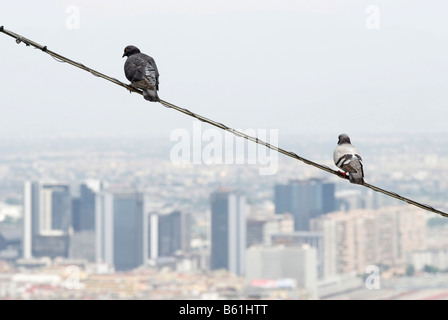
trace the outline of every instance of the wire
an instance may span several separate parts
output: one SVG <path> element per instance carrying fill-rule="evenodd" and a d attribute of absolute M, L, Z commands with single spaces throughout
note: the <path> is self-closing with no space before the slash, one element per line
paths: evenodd
<path fill-rule="evenodd" d="M 300 156 L 293 152 L 285 150 L 257 138 L 250 136 L 225 125 L 197 114 L 187 109 L 179 107 L 163 100 L 158 101 L 164 106 L 176 110 L 201 121 L 207 123 L 238 136 L 264 146 L 275 151 L 315 167 L 319 169 L 335 175 L 343 179 L 349 179 L 339 171 L 334 170 L 328 167 L 309 160 Z M 16 41 L 19 45 L 22 41 L 27 46 L 32 46 L 50 55 L 54 58 L 72 65 L 88 72 L 95 76 L 103 78 L 125 88 L 130 91 L 143 95 L 142 91 L 132 87 L 116 79 L 89 68 L 82 64 L 69 59 L 50 50 L 48 48 L 8 30 L 4 29 L 4 26 L 0 26 L 0 31 L 16 39 Z M 443 212 L 430 206 L 399 195 L 393 192 L 388 191 L 365 182 L 362 185 L 373 190 L 384 194 L 420 208 L 429 211 L 436 213 L 444 217 L 448 217 L 448 213 Z"/>

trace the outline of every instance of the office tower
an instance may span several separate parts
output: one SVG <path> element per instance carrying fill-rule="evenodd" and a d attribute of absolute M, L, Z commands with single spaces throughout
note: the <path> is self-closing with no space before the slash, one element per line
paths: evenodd
<path fill-rule="evenodd" d="M 102 180 L 87 180 L 87 181 L 79 185 L 79 196 L 72 199 L 72 221 L 74 233 L 71 235 L 70 244 L 70 257 L 74 259 L 85 259 L 92 262 L 96 260 L 95 236 L 95 219 L 97 195 L 103 188 Z"/>
<path fill-rule="evenodd" d="M 158 257 L 168 256 L 172 256 L 178 251 L 188 251 L 190 248 L 190 241 L 191 229 L 190 214 L 178 211 L 174 211 L 168 214 L 161 214 L 157 215 L 158 225 L 157 237 L 158 247 Z"/>
<path fill-rule="evenodd" d="M 23 204 L 24 208 L 23 221 L 23 257 L 26 258 L 61 255 L 67 258 L 68 239 L 67 235 L 71 226 L 71 203 L 69 186 L 65 184 L 53 183 L 46 183 L 30 181 L 24 182 L 24 189 Z M 48 245 L 48 251 L 45 246 Z"/>
<path fill-rule="evenodd" d="M 69 186 L 64 184 L 42 184 L 40 190 L 39 208 L 40 230 L 41 232 L 55 230 L 61 230 L 67 233 L 72 223 L 71 214 L 71 199 Z"/>
<path fill-rule="evenodd" d="M 159 216 L 156 212 L 152 212 L 148 214 L 147 221 L 149 227 L 146 228 L 147 232 L 145 232 L 145 243 L 147 243 L 147 258 L 153 260 L 157 259 L 159 256 Z"/>
<path fill-rule="evenodd" d="M 23 217 L 22 250 L 23 254 L 23 258 L 28 259 L 32 259 L 32 251 L 33 237 L 39 234 L 39 193 L 40 185 L 36 182 L 27 181 L 24 183 L 23 200 L 23 205 L 24 209 L 23 213 Z"/>
<path fill-rule="evenodd" d="M 80 185 L 80 230 L 95 230 L 95 204 L 96 194 L 102 190 L 103 186 L 102 181 L 96 180 L 90 180 Z"/>
<path fill-rule="evenodd" d="M 114 265 L 116 270 L 127 270 L 135 268 L 143 264 L 143 227 L 144 207 L 142 194 L 136 193 L 120 193 L 118 194 L 114 194 Z"/>
<path fill-rule="evenodd" d="M 74 232 L 81 231 L 81 225 L 80 208 L 80 204 L 81 202 L 79 197 L 75 197 L 77 198 L 72 198 L 71 206 L 72 210 L 72 225 Z"/>
<path fill-rule="evenodd" d="M 126 192 L 114 193 L 102 192 L 97 195 L 96 216 L 96 246 L 97 262 L 102 263 L 108 263 L 114 266 L 116 271 L 124 271 L 133 269 L 140 266 L 144 263 L 146 255 L 144 241 L 144 233 L 146 221 L 144 213 L 144 196 L 136 192 Z"/>
<path fill-rule="evenodd" d="M 103 184 L 101 180 L 89 180 L 79 185 L 79 197 L 73 198 L 72 203 L 73 227 L 74 231 L 95 230 L 95 208 L 96 194 L 103 189 Z"/>
<path fill-rule="evenodd" d="M 95 250 L 96 262 L 99 264 L 107 264 L 113 267 L 114 261 L 114 240 L 113 236 L 114 216 L 113 196 L 110 192 L 102 192 L 96 194 L 95 209 Z"/>
<path fill-rule="evenodd" d="M 294 279 L 297 287 L 302 288 L 307 290 L 310 298 L 317 299 L 317 258 L 316 249 L 307 245 L 299 246 L 290 246 L 276 245 L 274 246 L 253 246 L 247 249 L 246 264 L 246 281 L 250 283 L 257 280 L 269 280 Z"/>
<path fill-rule="evenodd" d="M 246 199 L 245 195 L 238 191 L 232 191 L 221 189 L 211 194 L 211 258 L 210 262 L 212 270 L 221 269 L 225 269 L 237 275 L 243 275 L 245 270 L 246 229 Z"/>
<path fill-rule="evenodd" d="M 279 184 L 275 185 L 274 190 L 275 213 L 279 214 L 284 213 L 291 213 L 294 217 L 294 227 L 296 231 L 309 231 L 309 221 L 319 215 L 334 211 L 336 207 L 335 194 L 335 187 L 334 183 L 325 182 L 321 179 L 314 178 L 306 180 L 292 180 L 287 184 Z"/>

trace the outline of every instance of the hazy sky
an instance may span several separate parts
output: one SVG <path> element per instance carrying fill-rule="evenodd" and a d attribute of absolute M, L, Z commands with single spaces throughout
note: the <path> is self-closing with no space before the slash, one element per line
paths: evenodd
<path fill-rule="evenodd" d="M 237 129 L 278 129 L 280 133 L 315 134 L 333 136 L 345 132 L 352 136 L 379 131 L 388 134 L 406 132 L 435 134 L 448 131 L 448 1 L 384 0 L 255 0 L 249 1 L 231 0 L 75 1 L 9 1 L 3 3 L 0 13 L 0 25 L 75 61 L 127 83 L 124 74 L 122 53 L 126 45 L 133 44 L 155 59 L 160 73 L 160 98 Z M 67 64 L 55 61 L 51 56 L 23 44 L 17 45 L 11 37 L 0 32 L 0 135 L 4 137 L 41 136 L 99 136 L 168 134 L 178 128 L 191 130 L 194 119 L 156 103 L 147 102 L 139 94 L 131 94 L 123 88 Z"/>

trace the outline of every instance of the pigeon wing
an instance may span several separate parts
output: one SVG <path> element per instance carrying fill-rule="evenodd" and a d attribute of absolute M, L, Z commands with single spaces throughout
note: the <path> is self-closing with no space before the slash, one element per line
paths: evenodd
<path fill-rule="evenodd" d="M 150 79 L 155 79 L 155 86 L 157 91 L 159 88 L 159 74 L 157 66 L 154 59 L 151 57 L 145 54 L 141 54 L 142 58 L 146 60 L 148 64 L 145 70 L 145 74 L 146 76 L 152 78 Z"/>
<path fill-rule="evenodd" d="M 333 156 L 334 162 L 337 167 L 344 170 L 348 172 L 354 173 L 362 169 L 362 159 L 357 148 L 349 144 L 341 144 L 336 147 L 334 151 Z"/>
<path fill-rule="evenodd" d="M 361 184 L 365 183 L 364 182 L 364 175 L 363 166 L 361 158 L 358 154 L 354 154 L 352 158 L 349 165 L 354 171 L 348 171 L 350 172 L 350 176 L 349 177 L 351 182 Z"/>
<path fill-rule="evenodd" d="M 338 145 L 334 150 L 333 156 L 334 162 L 337 167 L 342 169 L 342 165 L 348 160 L 347 157 L 347 155 L 351 154 L 351 150 L 350 149 L 347 145 L 343 144 L 344 145 Z"/>
<path fill-rule="evenodd" d="M 153 65 L 143 56 L 139 54 L 130 56 L 126 61 L 124 68 L 126 78 L 136 87 L 142 89 L 149 89 L 153 90 L 158 88 L 158 80 L 157 82 L 158 73 L 157 69 L 153 67 Z"/>

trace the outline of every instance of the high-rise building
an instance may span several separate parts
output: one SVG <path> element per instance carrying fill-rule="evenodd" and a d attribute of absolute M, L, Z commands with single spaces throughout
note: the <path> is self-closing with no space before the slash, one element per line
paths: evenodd
<path fill-rule="evenodd" d="M 144 198 L 143 194 L 135 192 L 112 193 L 102 192 L 97 195 L 98 201 L 96 207 L 96 246 L 97 262 L 106 263 L 113 265 L 116 271 L 121 271 L 130 270 L 140 266 L 144 263 L 147 255 L 145 252 L 146 245 L 144 245 L 145 224 L 147 224 L 144 212 Z"/>
<path fill-rule="evenodd" d="M 113 194 L 103 191 L 96 195 L 95 208 L 95 250 L 96 262 L 99 264 L 106 264 L 113 267 L 114 261 L 114 240 L 113 236 L 114 232 L 114 217 Z"/>
<path fill-rule="evenodd" d="M 212 270 L 221 269 L 225 269 L 237 275 L 243 275 L 245 271 L 246 230 L 246 213 L 247 207 L 246 198 L 244 194 L 238 191 L 233 191 L 221 189 L 211 194 L 211 251 L 210 266 Z"/>
<path fill-rule="evenodd" d="M 39 234 L 40 227 L 39 226 L 39 198 L 40 184 L 37 182 L 27 181 L 24 183 L 23 200 L 23 229 L 22 234 L 23 258 L 27 259 L 31 259 L 33 256 L 32 252 L 33 246 L 33 238 Z"/>
<path fill-rule="evenodd" d="M 70 238 L 70 257 L 74 259 L 85 259 L 92 262 L 96 261 L 96 237 L 95 233 L 96 208 L 97 196 L 103 188 L 103 184 L 101 180 L 88 180 L 79 185 L 79 196 L 72 198 L 72 220 L 73 232 Z"/>
<path fill-rule="evenodd" d="M 23 204 L 24 208 L 23 221 L 23 257 L 28 259 L 33 257 L 52 256 L 59 254 L 67 258 L 68 250 L 68 233 L 71 227 L 71 204 L 70 189 L 68 185 L 57 183 L 45 183 L 33 181 L 25 181 L 24 188 Z M 46 243 L 48 244 L 51 254 L 47 253 Z"/>
<path fill-rule="evenodd" d="M 157 233 L 158 251 L 158 257 L 168 256 L 172 256 L 178 251 L 188 251 L 190 248 L 190 242 L 191 228 L 190 215 L 186 213 L 177 210 L 167 214 L 161 214 L 157 215 L 158 219 L 158 229 Z"/>
<path fill-rule="evenodd" d="M 72 224 L 71 211 L 71 198 L 69 185 L 61 184 L 42 184 L 40 192 L 40 230 L 43 231 L 60 230 L 67 233 Z"/>
<path fill-rule="evenodd" d="M 114 265 L 116 270 L 127 270 L 135 268 L 143 264 L 143 246 L 144 204 L 142 194 L 136 193 L 120 193 L 114 195 Z"/>
<path fill-rule="evenodd" d="M 334 211 L 336 209 L 335 192 L 335 187 L 334 183 L 326 182 L 321 179 L 314 178 L 306 180 L 290 180 L 288 184 L 279 184 L 275 185 L 274 190 L 275 213 L 279 214 L 286 213 L 291 213 L 294 217 L 294 229 L 297 231 L 309 231 L 309 221 L 319 215 Z"/>
<path fill-rule="evenodd" d="M 103 189 L 103 184 L 101 180 L 89 180 L 79 185 L 79 197 L 74 198 L 72 202 L 73 228 L 75 232 L 80 231 L 91 230 L 95 230 L 95 220 L 96 194 Z"/>
<path fill-rule="evenodd" d="M 72 207 L 72 223 L 73 231 L 76 232 L 81 231 L 81 224 L 80 209 L 80 205 L 81 201 L 79 197 L 74 197 L 76 198 L 72 198 L 71 209 Z"/>

